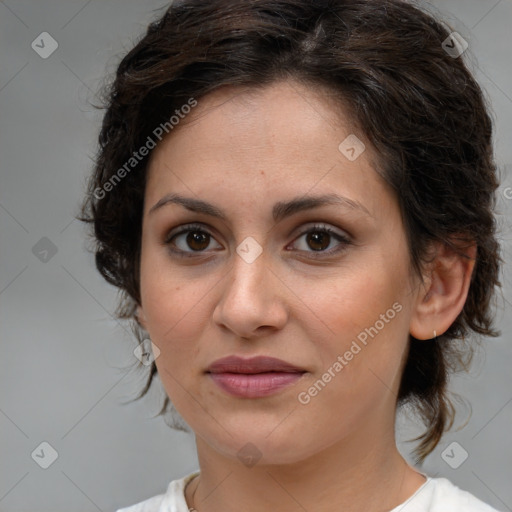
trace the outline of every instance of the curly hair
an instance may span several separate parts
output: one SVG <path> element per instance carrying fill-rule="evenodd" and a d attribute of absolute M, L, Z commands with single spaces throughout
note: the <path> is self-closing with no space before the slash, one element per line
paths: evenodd
<path fill-rule="evenodd" d="M 295 79 L 313 88 L 325 87 L 333 93 L 377 150 L 379 172 L 395 191 L 404 223 L 412 266 L 418 274 L 427 260 L 429 243 L 437 240 L 459 251 L 464 244 L 477 244 L 477 258 L 464 308 L 446 332 L 425 343 L 410 336 L 396 405 L 411 404 L 426 428 L 414 452 L 417 462 L 422 462 L 453 423 L 455 412 L 447 387 L 449 374 L 469 366 L 475 347 L 466 340 L 467 334 L 497 336 L 491 304 L 499 285 L 500 256 L 494 213 L 497 179 L 492 146 L 493 127 L 485 97 L 462 58 L 447 51 L 446 45 L 455 47 L 454 34 L 431 14 L 403 0 L 186 0 L 174 2 L 159 19 L 150 24 L 145 35 L 122 59 L 104 93 L 105 113 L 99 139 L 99 149 L 79 219 L 91 226 L 96 266 L 105 279 L 121 291 L 116 317 L 129 320 L 140 342 L 142 334 L 135 312 L 140 301 L 139 274 L 142 216 L 148 153 L 133 160 L 133 155 L 163 126 L 170 132 L 169 116 L 223 85 L 261 88 L 279 79 Z M 145 395 L 158 372 L 153 361 L 145 386 L 137 399 Z M 167 396 L 159 415 L 173 406 Z"/>

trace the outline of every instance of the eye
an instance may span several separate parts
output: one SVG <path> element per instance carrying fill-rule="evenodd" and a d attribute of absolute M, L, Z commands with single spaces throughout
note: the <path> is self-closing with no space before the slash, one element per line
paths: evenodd
<path fill-rule="evenodd" d="M 165 240 L 165 245 L 168 245 L 171 252 L 179 257 L 193 257 L 209 250 L 222 248 L 222 246 L 215 241 L 212 234 L 201 225 L 197 224 L 183 226 L 178 232 L 171 232 Z M 294 241 L 295 244 L 305 237 L 299 245 L 298 251 L 310 253 L 310 257 L 314 258 L 332 255 L 345 249 L 351 242 L 348 237 L 330 228 L 323 225 L 315 225 L 301 234 Z M 339 242 L 332 248 L 327 250 L 335 241 Z M 217 246 L 210 247 L 213 241 Z"/>
<path fill-rule="evenodd" d="M 299 246 L 298 250 L 310 253 L 318 253 L 316 254 L 311 254 L 312 257 L 320 257 L 337 253 L 345 249 L 351 242 L 348 237 L 330 228 L 323 225 L 315 225 L 301 234 L 295 241 L 303 239 Z M 336 239 L 338 243 L 333 250 L 332 248 L 327 250 Z"/>
<path fill-rule="evenodd" d="M 196 253 L 201 253 L 206 251 L 209 247 L 213 240 L 218 245 L 212 249 L 223 248 L 215 240 L 211 234 L 200 225 L 186 225 L 179 231 L 177 233 L 171 232 L 165 241 L 165 243 L 173 253 L 179 256 L 192 256 Z"/>

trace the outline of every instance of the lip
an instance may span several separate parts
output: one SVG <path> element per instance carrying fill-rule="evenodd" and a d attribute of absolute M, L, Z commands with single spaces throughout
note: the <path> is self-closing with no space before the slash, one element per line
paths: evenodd
<path fill-rule="evenodd" d="M 295 383 L 302 377 L 306 370 L 279 359 L 266 356 L 260 356 L 246 359 L 235 356 L 230 356 L 216 361 L 206 370 L 213 382 L 226 392 L 234 396 L 248 398 L 259 398 L 274 394 Z"/>
<path fill-rule="evenodd" d="M 305 369 L 295 366 L 282 360 L 267 356 L 260 356 L 249 358 L 243 358 L 236 356 L 229 356 L 218 360 L 211 364 L 207 371 L 209 373 L 231 373 L 252 374 L 272 372 L 284 372 L 288 373 L 305 372 Z"/>

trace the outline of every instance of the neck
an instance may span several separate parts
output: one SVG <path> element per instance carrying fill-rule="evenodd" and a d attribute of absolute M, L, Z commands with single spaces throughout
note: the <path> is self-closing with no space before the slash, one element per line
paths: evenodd
<path fill-rule="evenodd" d="M 293 464 L 273 465 L 256 464 L 252 467 L 246 467 L 238 461 L 220 455 L 200 438 L 196 437 L 200 471 L 200 475 L 186 491 L 186 497 L 190 507 L 193 493 L 193 505 L 197 512 L 240 511 L 254 512 L 269 509 L 291 512 L 300 509 L 322 512 L 341 510 L 348 512 L 386 512 L 399 505 L 409 497 L 425 482 L 425 478 L 408 465 L 397 450 L 393 431 L 391 436 L 376 436 L 373 442 L 362 443 L 353 438 L 344 440 L 307 459 Z"/>

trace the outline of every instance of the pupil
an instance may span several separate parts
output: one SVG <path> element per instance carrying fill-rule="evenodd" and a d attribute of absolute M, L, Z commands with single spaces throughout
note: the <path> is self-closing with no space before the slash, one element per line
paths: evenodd
<path fill-rule="evenodd" d="M 324 249 L 329 246 L 328 240 L 330 235 L 326 234 L 328 233 L 316 232 L 318 233 L 310 234 L 308 236 L 308 243 L 310 243 L 312 249 L 316 250 L 320 250 Z M 318 244 L 322 247 L 317 248 L 313 245 Z M 324 242 L 322 245 L 322 241 Z"/>
<path fill-rule="evenodd" d="M 190 232 L 187 237 L 187 242 L 189 246 L 193 249 L 198 250 L 202 250 L 208 247 L 209 240 L 208 242 L 208 236 L 206 233 L 196 232 Z M 329 243 L 329 236 L 327 233 L 318 232 L 308 235 L 308 242 L 313 250 L 320 251 L 328 247 Z"/>
<path fill-rule="evenodd" d="M 206 233 L 196 232 L 190 232 L 187 237 L 187 242 L 189 246 L 193 249 L 200 250 L 205 249 L 208 245 L 208 236 Z"/>

